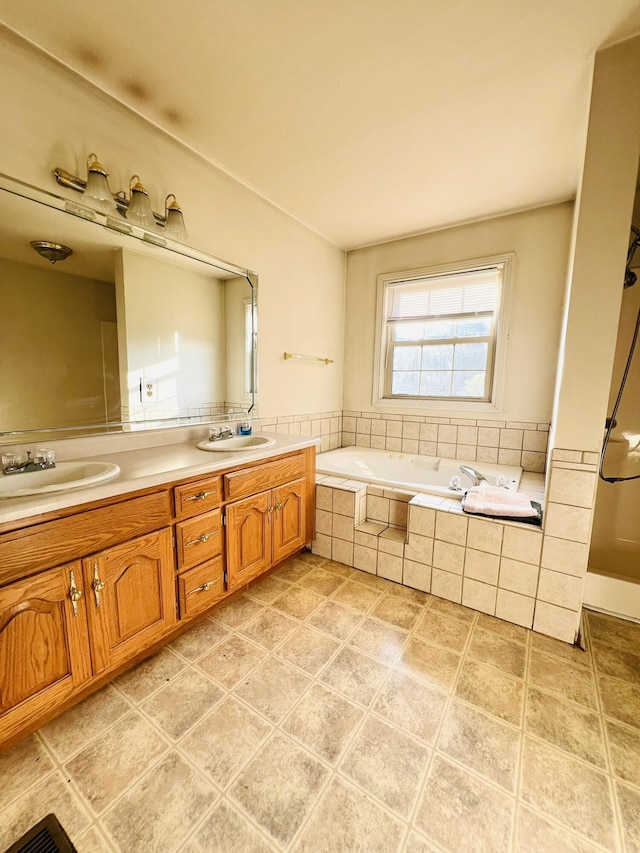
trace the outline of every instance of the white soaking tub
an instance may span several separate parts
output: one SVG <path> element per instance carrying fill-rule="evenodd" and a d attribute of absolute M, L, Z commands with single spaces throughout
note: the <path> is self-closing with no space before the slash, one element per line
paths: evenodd
<path fill-rule="evenodd" d="M 503 478 L 502 484 L 517 492 L 522 472 L 520 467 L 495 464 L 358 447 L 346 447 L 318 454 L 316 462 L 317 473 L 395 488 L 453 498 L 461 499 L 464 493 L 473 483 L 469 476 L 461 472 L 460 466 L 469 466 L 483 475 L 491 485 L 495 485 L 498 478 Z M 450 488 L 451 477 L 459 477 L 461 489 L 457 490 Z"/>

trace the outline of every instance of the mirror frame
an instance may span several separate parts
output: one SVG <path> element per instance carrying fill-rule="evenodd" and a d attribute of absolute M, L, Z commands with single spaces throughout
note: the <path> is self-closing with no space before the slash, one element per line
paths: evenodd
<path fill-rule="evenodd" d="M 3 430 L 0 423 L 0 445 L 27 441 L 50 440 L 98 435 L 109 435 L 138 433 L 172 427 L 211 423 L 239 416 L 257 416 L 257 306 L 258 276 L 256 272 L 231 263 L 127 222 L 117 213 L 109 216 L 68 198 L 0 173 L 0 193 L 8 193 L 93 224 L 107 230 L 114 238 L 114 247 L 133 247 L 125 238 L 130 238 L 146 246 L 153 246 L 161 252 L 171 252 L 173 262 L 181 257 L 202 263 L 218 272 L 225 278 L 238 277 L 246 279 L 252 290 L 251 377 L 250 406 L 217 415 L 196 415 L 148 420 L 120 421 L 92 424 L 12 430 Z"/>

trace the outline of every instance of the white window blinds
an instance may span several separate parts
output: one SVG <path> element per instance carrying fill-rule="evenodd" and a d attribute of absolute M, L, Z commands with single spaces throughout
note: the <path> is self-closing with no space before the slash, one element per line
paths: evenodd
<path fill-rule="evenodd" d="M 457 317 L 463 315 L 494 314 L 497 308 L 500 279 L 502 267 L 496 266 L 491 268 L 456 274 L 428 277 L 412 282 L 400 281 L 389 284 L 387 304 L 387 322 L 406 320 L 428 320 L 436 318 Z"/>

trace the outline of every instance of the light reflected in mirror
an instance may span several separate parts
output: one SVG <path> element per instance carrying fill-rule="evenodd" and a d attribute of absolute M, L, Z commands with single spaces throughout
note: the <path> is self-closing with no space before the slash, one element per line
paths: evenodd
<path fill-rule="evenodd" d="M 98 213 L 94 222 L 64 211 L 65 199 L 0 176 L 0 314 L 3 326 L 0 342 L 0 444 L 210 421 L 230 412 L 256 412 L 257 275 L 168 240 L 166 248 L 150 244 L 140 228 L 132 235 L 122 235 L 104 225 L 107 220 Z M 45 240 L 70 246 L 74 253 L 53 265 L 30 247 L 33 240 Z"/>

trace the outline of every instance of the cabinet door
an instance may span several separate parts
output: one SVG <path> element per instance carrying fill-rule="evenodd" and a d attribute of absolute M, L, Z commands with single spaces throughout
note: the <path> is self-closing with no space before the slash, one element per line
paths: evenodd
<path fill-rule="evenodd" d="M 7 739 L 71 696 L 91 675 L 85 602 L 87 593 L 83 588 L 81 563 L 77 563 L 43 572 L 31 578 L 15 582 L 0 590 L 0 741 Z"/>
<path fill-rule="evenodd" d="M 227 566 L 229 590 L 232 590 L 248 582 L 268 569 L 271 564 L 271 523 L 272 509 L 270 492 L 266 492 L 228 505 L 226 511 L 227 537 Z"/>
<path fill-rule="evenodd" d="M 305 514 L 306 498 L 306 482 L 303 478 L 272 490 L 274 511 L 272 521 L 273 548 L 272 552 L 273 564 L 277 563 L 299 550 L 305 545 L 306 537 L 306 518 Z"/>
<path fill-rule="evenodd" d="M 94 673 L 119 665 L 159 640 L 176 622 L 174 567 L 170 531 L 164 529 L 102 552 L 83 561 L 92 656 Z"/>

